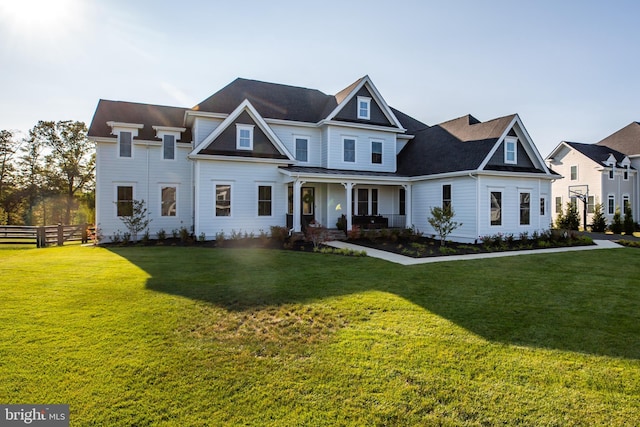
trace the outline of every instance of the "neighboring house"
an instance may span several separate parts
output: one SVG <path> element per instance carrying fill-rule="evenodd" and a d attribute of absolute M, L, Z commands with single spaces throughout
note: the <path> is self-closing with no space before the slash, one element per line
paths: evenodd
<path fill-rule="evenodd" d="M 131 211 L 132 200 L 146 200 L 153 234 L 163 228 L 166 232 L 183 227 L 210 240 L 221 234 L 269 232 L 271 226 L 286 226 L 297 232 L 313 221 L 334 229 L 339 218 L 345 214 L 348 227 L 412 227 L 427 234 L 435 234 L 427 220 L 431 206 L 452 206 L 461 225 L 450 237 L 457 241 L 474 241 L 480 236 L 499 233 L 530 233 L 548 228 L 551 221 L 549 203 L 551 180 L 558 178 L 546 166 L 517 114 L 486 122 L 467 116 L 431 127 L 389 106 L 367 75 L 333 96 L 315 90 L 239 78 L 191 109 L 100 100 L 89 130 L 89 137 L 96 142 L 97 158 L 96 208 L 98 224 L 105 238 L 125 229 L 119 217 Z"/>
<path fill-rule="evenodd" d="M 640 164 L 640 125 L 635 122 L 595 144 L 588 144 L 563 141 L 548 155 L 546 159 L 553 170 L 565 178 L 553 182 L 553 209 L 554 219 L 561 212 L 566 211 L 566 203 L 576 203 L 581 221 L 584 217 L 585 203 L 578 201 L 580 193 L 586 195 L 587 225 L 591 224 L 595 205 L 599 203 L 609 224 L 618 208 L 623 215 L 627 205 L 635 213 L 640 211 L 638 189 L 639 179 L 637 171 Z"/>

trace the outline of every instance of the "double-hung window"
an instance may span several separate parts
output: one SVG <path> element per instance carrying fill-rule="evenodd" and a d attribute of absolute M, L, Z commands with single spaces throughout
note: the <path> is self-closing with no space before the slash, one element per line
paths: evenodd
<path fill-rule="evenodd" d="M 588 196 L 587 203 L 587 213 L 591 214 L 595 212 L 595 197 L 593 196 Z"/>
<path fill-rule="evenodd" d="M 556 213 L 561 213 L 563 209 L 562 208 L 562 198 L 561 196 L 557 196 L 555 199 L 555 209 Z"/>
<path fill-rule="evenodd" d="M 215 216 L 220 217 L 226 217 L 231 216 L 231 186 L 227 184 L 217 184 L 215 187 Z"/>
<path fill-rule="evenodd" d="M 128 158 L 132 157 L 132 132 L 123 131 L 119 133 L 119 157 L 123 157 Z"/>
<path fill-rule="evenodd" d="M 372 164 L 382 164 L 382 145 L 383 145 L 381 141 L 372 141 L 371 146 L 371 160 Z"/>
<path fill-rule="evenodd" d="M 630 196 L 627 194 L 626 194 L 622 196 L 623 204 L 623 214 L 626 214 L 627 210 L 630 209 L 631 206 L 630 201 Z"/>
<path fill-rule="evenodd" d="M 133 213 L 133 186 L 117 186 L 117 199 L 116 203 L 117 209 L 117 216 L 131 216 Z"/>
<path fill-rule="evenodd" d="M 258 188 L 258 216 L 272 216 L 272 186 L 266 185 L 259 185 Z"/>
<path fill-rule="evenodd" d="M 508 164 L 517 164 L 517 138 L 507 137 L 504 143 L 504 162 Z"/>
<path fill-rule="evenodd" d="M 502 225 L 502 192 L 493 192 L 493 190 L 490 194 L 490 222 L 492 226 L 498 226 Z"/>
<path fill-rule="evenodd" d="M 613 215 L 615 212 L 615 196 L 611 194 L 609 195 L 608 196 L 608 210 L 607 210 L 609 215 Z"/>
<path fill-rule="evenodd" d="M 161 216 L 177 216 L 177 190 L 175 186 L 161 186 Z"/>
<path fill-rule="evenodd" d="M 531 194 L 527 192 L 522 192 L 524 193 L 520 193 L 520 225 L 530 225 L 531 198 Z"/>
<path fill-rule="evenodd" d="M 346 162 L 355 162 L 355 148 L 356 140 L 352 138 L 344 138 L 343 141 L 343 161 Z"/>
<path fill-rule="evenodd" d="M 236 148 L 239 150 L 253 150 L 253 137 L 254 125 L 236 124 L 237 136 L 236 143 L 237 141 Z"/>
<path fill-rule="evenodd" d="M 540 199 L 540 216 L 545 216 L 546 212 L 546 204 L 545 199 L 546 198 L 542 197 Z"/>
<path fill-rule="evenodd" d="M 578 179 L 578 168 L 576 165 L 572 165 L 570 169 L 570 178 L 573 182 L 574 181 Z"/>
<path fill-rule="evenodd" d="M 163 137 L 163 159 L 168 160 L 175 160 L 175 135 L 166 135 L 166 133 Z"/>
<path fill-rule="evenodd" d="M 304 162 L 308 162 L 308 148 L 309 142 L 308 138 L 296 137 L 295 140 L 295 156 L 297 161 Z"/>
<path fill-rule="evenodd" d="M 357 97 L 358 112 L 357 117 L 359 119 L 366 120 L 370 120 L 370 110 L 371 98 L 365 97 Z"/>
<path fill-rule="evenodd" d="M 451 184 L 446 184 L 442 186 L 442 208 L 447 211 L 451 211 L 452 207 Z"/>

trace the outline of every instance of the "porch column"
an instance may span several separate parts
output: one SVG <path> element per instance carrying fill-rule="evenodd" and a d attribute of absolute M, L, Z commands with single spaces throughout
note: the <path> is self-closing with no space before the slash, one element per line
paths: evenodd
<path fill-rule="evenodd" d="M 405 228 L 411 228 L 413 224 L 412 217 L 412 194 L 411 190 L 412 188 L 411 184 L 404 184 L 402 185 L 405 190 Z"/>
<path fill-rule="evenodd" d="M 352 191 L 354 184 L 353 182 L 342 183 L 346 190 L 346 208 L 347 232 L 352 231 Z"/>
<path fill-rule="evenodd" d="M 301 232 L 301 190 L 302 186 L 306 181 L 296 180 L 293 184 L 293 232 Z"/>

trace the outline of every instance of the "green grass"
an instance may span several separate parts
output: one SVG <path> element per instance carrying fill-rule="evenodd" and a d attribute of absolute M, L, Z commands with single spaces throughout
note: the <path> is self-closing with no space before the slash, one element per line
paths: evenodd
<path fill-rule="evenodd" d="M 640 419 L 640 250 L 620 249 L 537 255 L 405 267 L 370 258 L 252 249 L 208 249 L 193 247 L 140 247 L 111 249 L 74 246 L 24 250 L 0 249 L 0 403 L 68 403 L 71 409 L 71 425 L 285 425 L 629 425 Z"/>

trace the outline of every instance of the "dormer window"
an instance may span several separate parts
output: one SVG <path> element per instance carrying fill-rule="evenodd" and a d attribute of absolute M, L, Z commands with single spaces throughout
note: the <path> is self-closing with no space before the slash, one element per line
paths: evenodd
<path fill-rule="evenodd" d="M 358 112 L 357 117 L 359 119 L 366 120 L 370 120 L 370 112 L 371 98 L 365 97 L 357 97 Z"/>
<path fill-rule="evenodd" d="M 253 150 L 253 134 L 254 126 L 252 125 L 238 124 L 236 125 L 237 131 L 237 144 L 236 148 L 239 150 Z"/>
<path fill-rule="evenodd" d="M 628 181 L 629 177 L 629 170 L 628 166 L 625 166 L 623 173 L 623 179 L 624 181 Z"/>
<path fill-rule="evenodd" d="M 506 137 L 504 144 L 504 162 L 507 164 L 517 164 L 517 138 Z"/>
<path fill-rule="evenodd" d="M 119 146 L 119 157 L 124 157 L 128 158 L 132 157 L 132 132 L 122 131 L 119 134 L 118 142 Z"/>
<path fill-rule="evenodd" d="M 614 179 L 614 167 L 613 164 L 609 170 L 608 175 L 609 173 L 609 179 L 612 180 Z"/>

